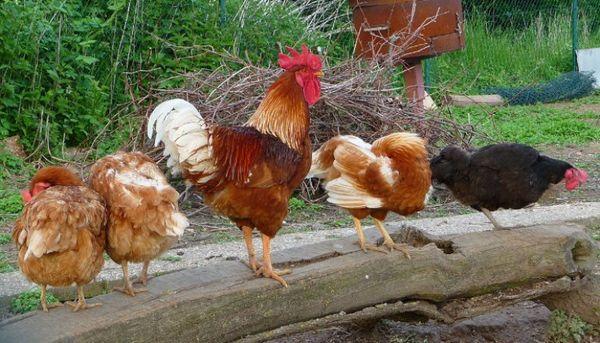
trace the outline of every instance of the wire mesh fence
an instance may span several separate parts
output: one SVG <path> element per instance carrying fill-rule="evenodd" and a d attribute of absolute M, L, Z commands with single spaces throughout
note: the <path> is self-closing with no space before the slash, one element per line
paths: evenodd
<path fill-rule="evenodd" d="M 575 49 L 600 47 L 600 1 L 594 0 L 493 0 L 487 1 L 463 0 L 467 46 L 465 50 L 442 56 L 428 62 L 426 69 L 426 78 L 433 88 L 446 89 L 461 93 L 480 93 L 495 87 L 522 87 L 551 81 L 560 77 L 565 73 L 576 70 Z"/>

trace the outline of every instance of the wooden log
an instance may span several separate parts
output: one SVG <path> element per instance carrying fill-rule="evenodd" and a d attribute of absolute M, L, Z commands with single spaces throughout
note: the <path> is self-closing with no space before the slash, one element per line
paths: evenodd
<path fill-rule="evenodd" d="M 580 285 L 572 290 L 543 297 L 539 300 L 550 309 L 561 309 L 565 311 L 579 316 L 586 321 L 595 325 L 600 325 L 600 275 L 596 274 L 589 274 L 579 281 Z"/>
<path fill-rule="evenodd" d="M 506 105 L 505 100 L 499 95 L 450 95 L 446 97 L 445 103 L 452 105 L 463 107 L 466 106 L 479 105 L 498 106 L 502 106 Z"/>
<path fill-rule="evenodd" d="M 304 322 L 342 312 L 363 318 L 368 312 L 359 311 L 378 304 L 391 303 L 401 312 L 414 306 L 414 311 L 449 322 L 487 311 L 494 296 L 505 295 L 521 299 L 528 299 L 572 289 L 577 277 L 588 275 L 598 262 L 598 247 L 582 226 L 574 224 L 554 224 L 508 230 L 480 232 L 441 238 L 432 237 L 410 229 L 392 235 L 413 245 L 409 261 L 399 252 L 384 254 L 373 252 L 366 254 L 357 249 L 354 237 L 292 249 L 273 255 L 277 266 L 291 266 L 295 271 L 286 277 L 291 287 L 286 289 L 271 280 L 253 278 L 247 267 L 239 261 L 229 261 L 216 265 L 180 271 L 152 279 L 149 285 L 150 292 L 131 297 L 116 293 L 99 296 L 91 300 L 102 302 L 104 306 L 76 313 L 63 309 L 56 309 L 47 314 L 38 312 L 13 318 L 0 324 L 1 342 L 126 341 L 230 341 L 296 323 Z M 409 298 L 410 306 L 396 303 Z M 545 290 L 537 293 L 531 291 L 539 288 Z"/>

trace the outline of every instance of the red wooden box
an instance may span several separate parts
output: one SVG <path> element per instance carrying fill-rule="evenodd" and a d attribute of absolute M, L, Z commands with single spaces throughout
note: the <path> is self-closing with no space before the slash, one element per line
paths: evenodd
<path fill-rule="evenodd" d="M 353 22 L 357 32 L 356 56 L 368 58 L 386 56 L 391 52 L 394 58 L 407 59 L 421 59 L 464 48 L 465 44 L 463 25 L 463 14 L 460 0 L 349 0 L 353 13 Z M 395 48 L 390 50 L 390 46 Z"/>

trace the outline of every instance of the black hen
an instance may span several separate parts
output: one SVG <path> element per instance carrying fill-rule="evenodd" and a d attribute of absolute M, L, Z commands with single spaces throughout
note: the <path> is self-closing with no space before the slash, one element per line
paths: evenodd
<path fill-rule="evenodd" d="M 496 229 L 502 228 L 495 220 L 490 212 L 499 208 L 514 209 L 519 209 L 537 201 L 551 184 L 557 184 L 564 179 L 568 190 L 573 190 L 586 181 L 587 175 L 585 171 L 575 168 L 569 163 L 542 155 L 532 147 L 520 144 L 495 144 L 486 146 L 478 150 L 467 151 L 455 146 L 449 146 L 443 149 L 440 154 L 432 159 L 430 163 L 433 180 L 446 185 L 460 202 L 484 213 L 490 220 Z"/>

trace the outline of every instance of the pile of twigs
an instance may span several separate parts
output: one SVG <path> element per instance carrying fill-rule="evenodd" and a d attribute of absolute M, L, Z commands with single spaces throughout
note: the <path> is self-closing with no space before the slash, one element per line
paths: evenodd
<path fill-rule="evenodd" d="M 442 141 L 444 143 L 465 143 L 472 134 L 469 128 L 462 127 L 434 112 L 419 114 L 412 110 L 403 99 L 403 90 L 398 82 L 394 82 L 394 69 L 385 65 L 353 60 L 349 60 L 329 68 L 325 65 L 322 83 L 322 98 L 310 111 L 311 119 L 311 137 L 315 147 L 337 134 L 351 134 L 359 136 L 369 142 L 392 132 L 401 131 L 417 131 L 432 144 Z M 143 115 L 148 115 L 160 101 L 175 98 L 183 98 L 193 103 L 208 122 L 221 125 L 243 124 L 259 105 L 269 87 L 282 72 L 278 66 L 266 67 L 254 65 L 232 55 L 223 55 L 223 66 L 217 70 L 205 71 L 184 75 L 188 82 L 180 89 L 152 89 L 145 98 L 147 106 L 141 109 Z"/>

